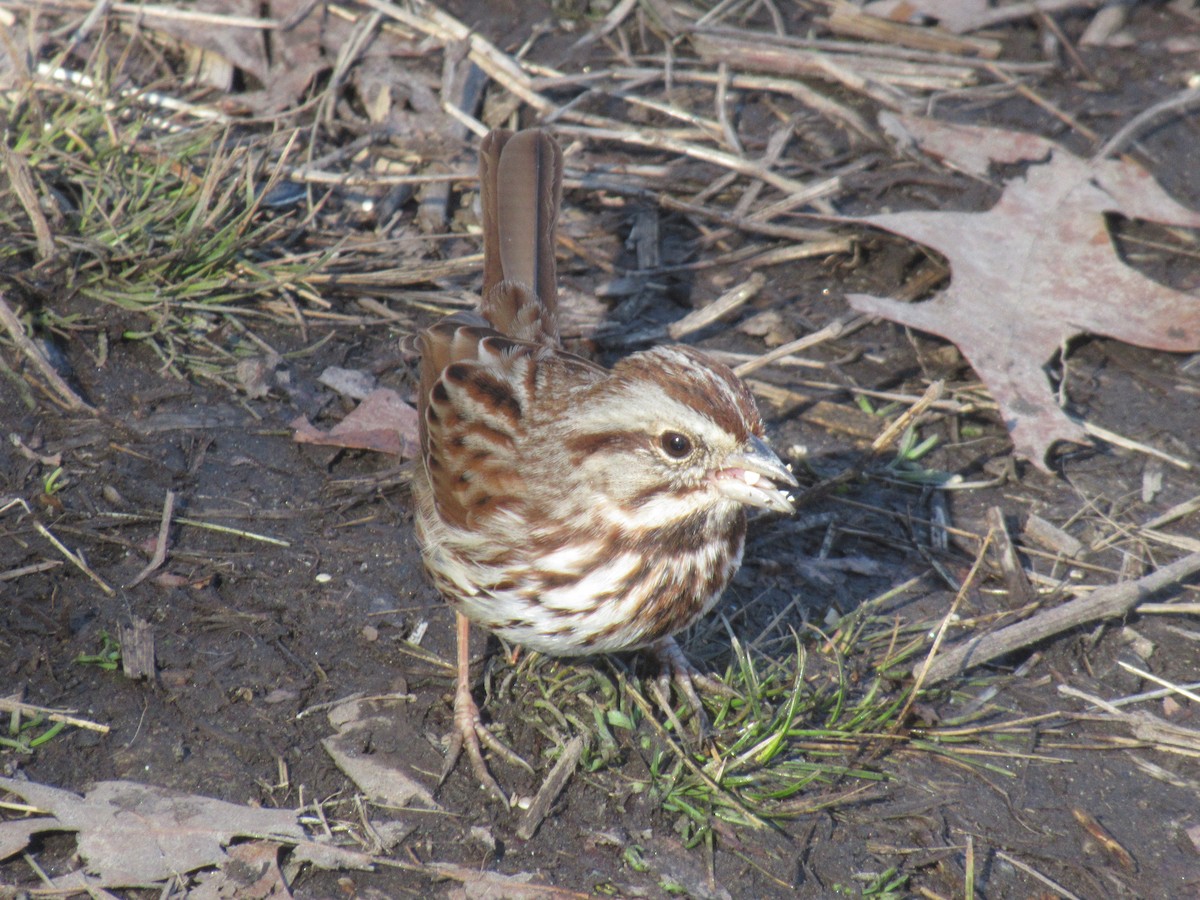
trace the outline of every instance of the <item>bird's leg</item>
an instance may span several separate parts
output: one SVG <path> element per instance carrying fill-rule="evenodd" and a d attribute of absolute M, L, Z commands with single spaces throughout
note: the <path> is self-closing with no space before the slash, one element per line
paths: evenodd
<path fill-rule="evenodd" d="M 669 636 L 655 643 L 652 648 L 660 664 L 660 672 L 657 681 L 660 704 L 670 696 L 669 686 L 672 681 L 687 700 L 698 720 L 701 737 L 706 737 L 709 729 L 709 723 L 696 688 L 708 693 L 728 697 L 738 696 L 736 691 L 717 680 L 700 672 L 686 658 L 674 637 Z M 673 713 L 666 704 L 667 713 L 673 718 Z"/>
<path fill-rule="evenodd" d="M 464 747 L 474 774 L 486 790 L 496 799 L 508 806 L 508 800 L 488 768 L 482 754 L 483 744 L 501 757 L 532 772 L 530 765 L 495 737 L 482 723 L 478 707 L 472 696 L 469 669 L 469 620 L 460 613 L 456 613 L 457 637 L 457 672 L 454 705 L 454 726 L 451 732 L 441 779 L 443 781 L 455 765 Z"/>

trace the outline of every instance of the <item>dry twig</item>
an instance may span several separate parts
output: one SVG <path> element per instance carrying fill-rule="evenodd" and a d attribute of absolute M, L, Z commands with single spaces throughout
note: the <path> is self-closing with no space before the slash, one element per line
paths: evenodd
<path fill-rule="evenodd" d="M 1200 553 L 1194 553 L 1139 579 L 1099 588 L 1086 597 L 1079 598 L 992 633 L 973 638 L 954 648 L 932 662 L 928 667 L 925 680 L 927 684 L 934 684 L 954 676 L 965 669 L 986 663 L 998 657 L 1033 644 L 1072 628 L 1125 614 L 1153 593 L 1175 584 L 1200 570 Z"/>

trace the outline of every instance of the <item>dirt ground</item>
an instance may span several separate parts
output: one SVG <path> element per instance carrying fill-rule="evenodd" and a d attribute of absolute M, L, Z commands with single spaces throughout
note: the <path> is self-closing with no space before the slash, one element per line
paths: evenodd
<path fill-rule="evenodd" d="M 408 322 L 362 317 L 357 324 L 255 325 L 258 336 L 282 355 L 270 393 L 257 399 L 163 374 L 160 360 L 114 325 L 104 366 L 95 365 L 94 332 L 58 336 L 73 384 L 101 413 L 66 414 L 41 392 L 30 409 L 6 380 L 0 388 L 0 505 L 19 498 L 0 519 L 0 694 L 109 725 L 108 734 L 70 728 L 26 755 L 0 749 L 3 774 L 79 791 L 100 780 L 125 779 L 267 808 L 319 808 L 341 838 L 394 862 L 368 871 L 298 869 L 290 883 L 296 897 L 503 896 L 431 866 L 530 876 L 550 896 L 694 897 L 963 896 L 965 883 L 987 898 L 1067 896 L 1037 874 L 1079 897 L 1200 897 L 1200 762 L 1194 749 L 1172 753 L 1059 688 L 1110 699 L 1155 689 L 1122 662 L 1185 685 L 1196 680 L 1200 633 L 1194 615 L 1146 614 L 1070 631 L 923 694 L 896 740 L 866 740 L 841 755 L 879 780 L 846 779 L 807 788 L 797 812 L 761 830 L 716 822 L 709 839 L 688 850 L 680 813 L 666 811 L 651 784 L 658 734 L 644 721 L 595 772 L 578 771 L 532 838 L 517 836 L 521 812 L 487 800 L 463 764 L 437 784 L 451 712 L 453 617 L 420 570 L 405 468 L 383 454 L 297 444 L 289 424 L 300 414 L 327 428 L 352 408 L 316 382 L 328 365 L 367 371 L 411 397 L 415 368 L 399 347 L 404 333 L 435 317 L 396 302 Z M 986 534 L 988 510 L 997 506 L 1018 536 L 1032 513 L 1065 529 L 1092 549 L 1073 564 L 1078 577 L 1099 585 L 1139 575 L 1181 554 L 1137 534 L 1137 526 L 1200 493 L 1200 474 L 1112 445 L 1061 454 L 1052 477 L 1013 457 L 1002 423 L 989 411 L 971 415 L 972 438 L 934 427 L 942 442 L 922 463 L 982 486 L 938 492 L 870 473 L 816 498 L 793 519 L 754 521 L 745 566 L 711 621 L 682 643 L 702 669 L 723 672 L 733 659 L 729 633 L 786 655 L 792 629 L 815 658 L 823 645 L 816 631 L 900 586 L 873 609 L 884 620 L 937 624 L 975 560 L 979 544 L 960 536 L 934 548 L 928 525 L 940 509 L 962 534 Z M 867 442 L 820 422 L 817 400 L 858 415 L 851 387 L 920 395 L 929 377 L 947 377 L 952 390 L 975 379 L 943 341 L 881 321 L 811 352 L 819 367 L 767 367 L 753 376 L 811 399 L 783 406 L 760 400 L 775 447 L 807 449 L 806 487 L 832 477 L 858 459 Z M 1088 338 L 1071 350 L 1067 386 L 1073 413 L 1200 465 L 1200 368 L 1194 359 Z M 1080 49 L 1088 79 L 1058 50 L 1036 93 L 1106 137 L 1140 110 L 1181 87 L 1200 56 L 1168 49 L 1189 21 L 1160 3 L 1135 7 L 1122 44 Z M 928 257 L 899 237 L 855 228 L 857 253 L 770 265 L 767 285 L 734 322 L 773 310 L 796 335 L 820 328 L 845 312 L 845 293 L 889 293 Z M 536 794 L 558 750 L 538 721 L 541 684 L 582 667 L 613 679 L 642 672 L 636 659 L 510 662 L 497 642 L 476 631 L 473 647 L 485 713 L 536 773 L 491 761 L 501 784 L 520 799 Z M 794 172 L 813 176 L 865 153 L 879 158 L 848 178 L 835 206 L 845 215 L 935 205 L 982 210 L 997 194 L 964 178 L 898 175 L 886 147 L 862 148 L 820 120 L 801 120 Z M 433 794 L 436 809 L 369 806 L 324 749 L 331 703 L 370 696 L 390 724 L 363 738 L 362 752 L 399 761 Z M 643 202 L 569 184 L 563 229 L 589 256 L 559 253 L 567 298 L 592 294 L 609 279 L 593 258 L 635 266 L 622 242 Z M 735 262 L 666 275 L 654 306 L 634 313 L 609 299 L 620 333 L 675 319 L 748 274 Z M 1200 136 L 1194 115 L 1140 136 L 1153 174 L 1180 202 L 1200 210 Z M 1036 131 L 1088 153 L 1088 144 L 1046 109 L 1017 92 L 938 107 L 956 120 Z M 78 660 L 139 620 L 149 624 L 158 664 L 155 678 L 139 680 Z M 465 2 L 446 7 L 509 51 L 552 15 L 542 4 L 499 4 L 482 19 Z M 949 642 L 991 626 L 1014 603 L 991 565 L 965 598 Z M 986 723 L 1021 722 L 1001 732 L 974 735 L 961 756 L 927 751 L 920 737 L 977 702 Z M 1189 256 L 1124 248 L 1131 264 L 1184 290 L 1198 286 L 1194 240 Z M 553 26 L 528 59 L 576 72 L 602 51 Z M 1047 27 L 1029 19 L 994 29 L 1006 59 L 1042 60 Z M 168 491 L 176 497 L 164 577 L 128 586 L 147 565 Z M 50 877 L 78 867 L 71 835 L 39 837 L 31 852 Z M 761 149 L 779 107 L 747 94 L 738 124 L 743 140 Z M 695 335 L 698 346 L 759 354 L 762 340 L 723 326 Z M 1139 704 L 1183 728 L 1200 728 L 1200 705 L 1178 696 Z M 692 219 L 663 213 L 665 264 L 698 238 Z M 1053 582 L 1071 568 L 1024 543 L 1022 564 Z M 0 883 L 29 888 L 37 879 L 20 855 L 0 864 Z M 86 561 L 108 590 L 70 563 L 35 529 L 35 520 Z M 448 259 L 478 251 L 476 238 L 461 234 L 438 250 Z M 467 293 L 478 281 L 470 274 L 418 287 Z M 612 162 L 664 161 L 658 151 L 609 150 Z M 1073 42 L 1090 20 L 1090 12 L 1056 19 Z M 357 314 L 357 296 L 329 289 L 330 308 Z M 53 455 L 60 454 L 65 487 L 46 492 Z M 474 143 L 462 140 L 449 163 L 470 169 Z M 784 15 L 797 34 L 810 11 L 790 4 Z M 1171 530 L 1195 538 L 1200 518 L 1194 511 Z M 855 673 L 877 657 L 878 647 L 846 661 Z M 1195 584 L 1155 599 L 1197 601 Z M 8 367 L 24 366 L 12 343 L 0 343 Z M 1125 238 L 1145 236 L 1135 223 L 1113 222 Z M 608 360 L 624 351 L 601 340 L 596 348 Z M 845 97 L 869 118 L 874 110 L 863 98 Z M 391 304 L 405 287 L 373 294 Z M 575 165 L 603 163 L 597 150 Z"/>

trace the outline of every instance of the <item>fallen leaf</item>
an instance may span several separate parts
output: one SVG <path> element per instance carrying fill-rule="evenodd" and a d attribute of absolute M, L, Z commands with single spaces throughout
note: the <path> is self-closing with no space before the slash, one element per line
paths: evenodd
<path fill-rule="evenodd" d="M 387 388 L 378 388 L 367 395 L 355 409 L 328 432 L 322 432 L 311 425 L 303 415 L 298 417 L 289 424 L 295 430 L 294 438 L 296 442 L 377 451 L 411 458 L 415 455 L 418 441 L 417 412 L 412 406 L 404 402 L 396 392 Z"/>
<path fill-rule="evenodd" d="M 775 310 L 768 310 L 757 314 L 739 323 L 737 328 L 741 333 L 762 338 L 765 345 L 773 348 L 796 339 L 796 332 L 784 320 L 782 314 Z"/>
<path fill-rule="evenodd" d="M 408 773 L 415 761 L 411 752 L 403 753 L 397 751 L 406 746 L 420 746 L 427 743 L 419 740 L 410 745 L 402 742 L 388 743 L 383 736 L 398 737 L 405 729 L 406 717 L 394 715 L 393 708 L 369 701 L 353 700 L 334 707 L 329 714 L 329 721 L 338 731 L 337 735 L 322 740 L 322 745 L 337 766 L 370 801 L 390 807 L 407 807 L 415 803 L 427 809 L 441 810 L 429 789 Z"/>
<path fill-rule="evenodd" d="M 1018 19 L 1032 17 L 1041 4 L 1037 2 L 1028 2 L 994 6 L 990 0 L 876 0 L 865 4 L 862 11 L 866 14 L 908 24 L 926 24 L 926 20 L 935 20 L 938 26 L 953 33 L 960 34 Z"/>
<path fill-rule="evenodd" d="M 1072 337 L 1088 333 L 1164 351 L 1191 352 L 1200 349 L 1200 297 L 1160 285 L 1123 263 L 1112 244 L 1105 216 L 1110 213 L 1176 226 L 1200 227 L 1200 214 L 1175 202 L 1143 168 L 1127 161 L 1081 159 L 1049 140 L 1029 134 L 972 126 L 949 125 L 918 117 L 889 117 L 884 126 L 894 135 L 900 132 L 953 167 L 973 173 L 984 173 L 989 162 L 1034 161 L 1023 175 L 1006 182 L 1000 201 L 987 212 L 913 211 L 852 219 L 908 237 L 943 253 L 951 263 L 951 287 L 927 301 L 910 304 L 866 295 L 849 295 L 852 308 L 953 340 L 987 385 L 1010 432 L 1016 452 L 1047 472 L 1046 454 L 1058 440 L 1089 444 L 1084 428 L 1060 410 L 1043 368 Z"/>
<path fill-rule="evenodd" d="M 375 388 L 377 379 L 371 373 L 360 370 L 329 366 L 317 377 L 319 383 L 342 395 L 360 401 L 366 399 Z"/>
<path fill-rule="evenodd" d="M 509 875 L 483 870 L 473 869 L 447 863 L 430 863 L 427 868 L 440 876 L 458 881 L 459 886 L 447 892 L 448 900 L 552 900 L 556 898 L 577 898 L 583 900 L 590 895 L 551 885 L 544 885 L 533 882 L 534 874 L 525 872 Z"/>
<path fill-rule="evenodd" d="M 218 900 L 235 897 L 245 900 L 288 900 L 292 897 L 278 864 L 279 843 L 265 841 L 255 841 L 229 848 L 228 855 L 236 864 L 197 877 L 197 886 L 191 888 L 187 894 L 189 900 Z"/>
<path fill-rule="evenodd" d="M 0 823 L 0 861 L 26 849 L 33 834 L 58 831 L 77 831 L 78 852 L 86 867 L 54 879 L 55 886 L 85 889 L 131 887 L 150 884 L 199 869 L 227 864 L 233 857 L 225 848 L 236 838 L 251 837 L 291 845 L 294 860 L 311 862 L 327 868 L 371 868 L 372 860 L 367 854 L 308 839 L 294 811 L 255 808 L 149 785 L 123 781 L 100 782 L 84 795 L 36 783 L 0 777 L 0 787 L 51 815 Z"/>
<path fill-rule="evenodd" d="M 132 782 L 100 782 L 84 796 L 46 785 L 0 777 L 0 787 L 52 814 L 32 821 L 40 823 L 35 832 L 78 831 L 78 853 L 105 887 L 135 886 L 165 880 L 173 875 L 227 862 L 225 848 L 236 837 L 276 838 L 292 844 L 307 839 L 293 811 L 258 809 Z M 30 820 L 0 823 L 0 847 L 11 849 L 7 833 L 14 824 L 29 830 Z"/>

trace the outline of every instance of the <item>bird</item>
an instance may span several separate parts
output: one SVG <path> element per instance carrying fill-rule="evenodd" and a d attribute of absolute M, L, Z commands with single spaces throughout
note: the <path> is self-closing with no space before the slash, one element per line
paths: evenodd
<path fill-rule="evenodd" d="M 661 345 L 626 356 L 610 368 L 563 349 L 559 333 L 555 233 L 562 195 L 563 151 L 548 131 L 536 129 L 490 131 L 480 148 L 483 281 L 478 309 L 449 315 L 419 334 L 419 455 L 413 479 L 415 529 L 425 569 L 456 615 L 457 659 L 454 717 L 443 778 L 452 770 L 464 748 L 481 786 L 503 803 L 508 801 L 483 758 L 483 745 L 513 762 L 522 761 L 484 726 L 470 687 L 468 637 L 471 623 L 525 648 L 560 658 L 651 648 L 701 712 L 692 681 L 705 684 L 672 637 L 712 609 L 742 561 L 749 506 L 791 515 L 796 478 L 767 443 L 763 421 L 748 388 L 728 367 L 687 345 Z"/>

